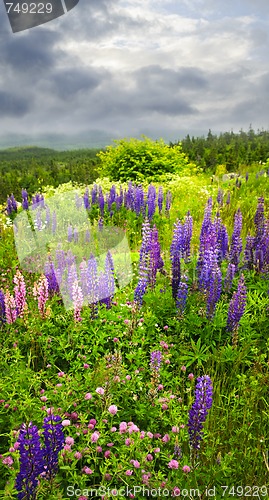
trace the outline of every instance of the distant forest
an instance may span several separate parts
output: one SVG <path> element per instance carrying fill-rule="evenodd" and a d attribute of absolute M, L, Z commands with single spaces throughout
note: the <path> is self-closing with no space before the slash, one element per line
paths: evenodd
<path fill-rule="evenodd" d="M 256 132 L 250 127 L 247 133 L 242 130 L 239 133 L 229 132 L 213 135 L 210 129 L 206 137 L 192 137 L 188 134 L 181 142 L 183 151 L 188 157 L 192 161 L 204 169 L 214 172 L 217 165 L 225 165 L 228 172 L 235 171 L 242 166 L 249 166 L 254 163 L 259 162 L 265 162 L 269 157 L 269 131 L 259 130 Z M 170 143 L 171 146 L 178 143 Z"/>
<path fill-rule="evenodd" d="M 100 149 L 82 149 L 61 152 L 50 149 L 35 147 L 20 147 L 0 150 L 0 204 L 4 203 L 11 192 L 20 201 L 22 188 L 26 189 L 31 195 L 42 190 L 42 186 L 51 185 L 55 187 L 63 183 L 71 181 L 86 184 L 92 183 L 99 175 L 98 170 L 99 160 L 96 155 Z M 244 166 L 249 166 L 254 163 L 265 162 L 269 157 L 269 131 L 260 130 L 256 132 L 250 127 L 247 133 L 242 130 L 238 133 L 226 132 L 216 136 L 209 130 L 207 136 L 195 137 L 188 135 L 183 139 L 174 143 L 170 142 L 170 146 L 181 143 L 184 152 L 190 160 L 212 174 L 218 165 L 225 165 L 227 172 L 235 171 Z"/>

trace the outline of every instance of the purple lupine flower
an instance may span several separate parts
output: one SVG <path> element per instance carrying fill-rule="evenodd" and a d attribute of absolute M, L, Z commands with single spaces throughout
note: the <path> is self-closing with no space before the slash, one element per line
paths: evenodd
<path fill-rule="evenodd" d="M 143 303 L 143 298 L 147 288 L 147 282 L 144 280 L 140 279 L 134 292 L 134 301 L 141 307 Z"/>
<path fill-rule="evenodd" d="M 48 292 L 50 297 L 51 297 L 56 294 L 59 294 L 60 291 L 59 286 L 56 275 L 54 264 L 50 259 L 45 265 L 44 269 L 44 273 L 46 277 L 48 284 Z"/>
<path fill-rule="evenodd" d="M 44 471 L 43 450 L 41 449 L 40 438 L 38 432 L 38 428 L 30 422 L 29 425 L 22 424 L 18 438 L 20 458 L 20 470 L 16 478 L 16 482 L 15 487 L 18 492 L 18 500 L 37 500 L 37 495 L 38 477 Z"/>
<path fill-rule="evenodd" d="M 216 225 L 212 223 L 211 216 L 212 218 L 212 197 L 208 199 L 204 212 L 204 216 L 201 228 L 200 237 L 199 254 L 197 264 L 197 269 L 198 279 L 200 279 L 200 274 L 202 270 L 205 251 L 208 249 L 212 249 L 215 250 L 216 248 L 217 237 L 216 232 Z"/>
<path fill-rule="evenodd" d="M 85 209 L 89 209 L 90 207 L 89 195 L 89 191 L 88 187 L 87 187 L 84 194 L 83 198 L 84 202 L 84 205 Z"/>
<path fill-rule="evenodd" d="M 218 189 L 217 199 L 217 203 L 221 206 L 223 205 L 223 192 L 221 188 Z"/>
<path fill-rule="evenodd" d="M 228 233 L 225 225 L 221 223 L 218 229 L 217 238 L 218 262 L 221 263 L 221 261 L 225 259 L 228 253 Z"/>
<path fill-rule="evenodd" d="M 8 324 L 11 324 L 15 322 L 17 318 L 17 308 L 14 296 L 10 294 L 9 290 L 7 290 L 5 294 L 5 308 L 6 320 Z"/>
<path fill-rule="evenodd" d="M 88 228 L 85 232 L 85 242 L 88 243 L 90 242 L 90 231 Z"/>
<path fill-rule="evenodd" d="M 227 323 L 227 330 L 231 332 L 235 332 L 239 325 L 240 320 L 244 313 L 246 306 L 246 302 L 247 292 L 244 280 L 244 276 L 242 273 L 239 280 L 238 285 L 237 291 L 235 291 L 229 305 Z"/>
<path fill-rule="evenodd" d="M 247 171 L 245 175 L 246 182 L 247 182 L 249 178 L 249 174 Z"/>
<path fill-rule="evenodd" d="M 23 209 L 28 210 L 29 208 L 28 194 L 26 190 L 24 189 L 22 189 L 22 205 Z"/>
<path fill-rule="evenodd" d="M 194 450 L 198 450 L 200 447 L 200 442 L 202 439 L 203 433 L 202 429 L 207 416 L 208 412 L 212 406 L 212 401 L 213 391 L 212 382 L 209 376 L 205 375 L 197 378 L 197 382 L 195 392 L 195 400 L 189 412 L 188 430 L 189 434 L 190 445 Z"/>
<path fill-rule="evenodd" d="M 162 355 L 161 351 L 157 350 L 151 352 L 150 361 L 150 369 L 153 371 L 159 371 L 160 369 L 162 359 Z"/>
<path fill-rule="evenodd" d="M 139 270 L 139 281 L 134 293 L 135 300 L 141 307 L 143 300 L 143 296 L 146 291 L 149 282 L 150 262 L 150 251 L 151 231 L 150 224 L 147 218 L 142 225 L 142 242 L 140 251 Z"/>
<path fill-rule="evenodd" d="M 11 198 L 10 196 L 13 211 L 16 212 L 17 212 L 17 203 L 15 198 L 12 192 Z"/>
<path fill-rule="evenodd" d="M 234 227 L 232 236 L 231 241 L 231 243 L 229 255 L 229 261 L 235 265 L 235 269 L 237 273 L 238 269 L 238 268 L 240 260 L 240 255 L 242 251 L 242 240 L 241 236 L 242 224 L 242 214 L 240 210 L 241 209 L 238 209 L 235 215 L 234 220 Z"/>
<path fill-rule="evenodd" d="M 230 291 L 232 287 L 235 274 L 235 265 L 231 263 L 229 263 L 227 269 L 226 275 L 224 283 L 224 288 L 226 292 L 228 292 Z"/>
<path fill-rule="evenodd" d="M 203 264 L 200 270 L 199 283 L 200 287 L 204 292 L 206 296 L 207 304 L 207 316 L 210 320 L 213 317 L 217 303 L 219 299 L 221 294 L 222 284 L 222 276 L 221 271 L 218 264 L 217 257 L 217 252 L 209 249 L 207 249 L 204 254 Z"/>
<path fill-rule="evenodd" d="M 6 318 L 5 301 L 5 296 L 2 290 L 0 288 L 0 322 L 4 323 L 6 322 Z"/>
<path fill-rule="evenodd" d="M 113 203 L 116 201 L 116 195 L 117 197 L 116 189 L 115 185 L 112 185 L 112 186 L 109 193 L 108 202 L 108 209 L 110 212 Z"/>
<path fill-rule="evenodd" d="M 91 201 L 92 205 L 96 204 L 97 202 L 98 188 L 97 184 L 94 184 L 93 188 L 92 186 L 91 195 Z"/>
<path fill-rule="evenodd" d="M 160 186 L 158 192 L 158 202 L 159 214 L 163 213 L 162 212 L 164 197 L 163 190 L 162 186 Z"/>
<path fill-rule="evenodd" d="M 116 198 L 116 207 L 118 211 L 122 206 L 124 199 L 124 194 L 122 186 L 120 186 L 120 193 Z"/>
<path fill-rule="evenodd" d="M 253 269 L 254 261 L 254 253 L 255 237 L 254 237 L 249 234 L 248 234 L 246 238 L 246 243 L 244 253 L 244 268 L 249 269 Z"/>
<path fill-rule="evenodd" d="M 43 453 L 44 469 L 42 476 L 49 480 L 51 480 L 56 474 L 58 470 L 58 458 L 59 452 L 63 449 L 65 440 L 60 416 L 50 415 L 44 418 L 43 429 L 44 442 L 45 448 Z"/>
<path fill-rule="evenodd" d="M 99 231 L 102 231 L 103 227 L 103 219 L 101 216 L 98 221 L 98 227 Z"/>
<path fill-rule="evenodd" d="M 265 221 L 263 234 L 255 250 L 255 263 L 257 270 L 264 273 L 264 272 L 268 271 L 269 267 L 269 219 Z"/>
<path fill-rule="evenodd" d="M 131 181 L 128 184 L 128 188 L 127 192 L 125 192 L 124 200 L 124 204 L 127 209 L 134 211 L 135 193 L 135 189 Z"/>
<path fill-rule="evenodd" d="M 12 202 L 10 197 L 8 197 L 7 200 L 7 205 L 6 210 L 8 215 L 11 215 L 13 211 L 13 209 Z"/>
<path fill-rule="evenodd" d="M 18 269 L 13 279 L 13 281 L 15 284 L 14 291 L 16 307 L 17 307 L 17 314 L 19 317 L 23 317 L 25 309 L 26 309 L 26 287 L 24 278 L 22 274 Z"/>
<path fill-rule="evenodd" d="M 148 215 L 149 220 L 151 220 L 154 215 L 156 207 L 156 190 L 154 186 L 149 184 L 147 196 Z"/>
<path fill-rule="evenodd" d="M 48 286 L 48 281 L 45 275 L 41 275 L 41 276 L 38 282 L 34 284 L 33 293 L 34 297 L 38 300 L 38 308 L 42 318 L 46 318 L 46 311 L 45 306 L 46 308 L 46 303 L 49 297 Z"/>
<path fill-rule="evenodd" d="M 170 190 L 168 190 L 166 194 L 166 201 L 165 212 L 167 216 L 169 215 L 172 202 L 172 194 Z"/>
<path fill-rule="evenodd" d="M 231 201 L 231 196 L 230 191 L 228 191 L 226 200 L 226 204 L 229 205 Z"/>
<path fill-rule="evenodd" d="M 71 225 L 68 225 L 68 242 L 72 242 L 73 236 L 73 230 Z"/>
<path fill-rule="evenodd" d="M 135 189 L 134 202 L 134 209 L 137 216 L 139 216 L 142 211 L 143 211 L 144 205 L 144 194 L 143 189 L 141 185 L 140 185 Z"/>
<path fill-rule="evenodd" d="M 185 310 L 188 292 L 188 285 L 187 283 L 188 279 L 187 274 L 183 275 L 179 284 L 177 293 L 176 302 L 176 306 L 178 311 L 180 315 L 183 315 Z"/>
<path fill-rule="evenodd" d="M 181 275 L 181 271 L 180 258 L 182 257 L 184 248 L 183 229 L 181 222 L 177 220 L 174 224 L 173 237 L 170 249 L 170 254 L 172 270 L 172 283 L 171 281 L 172 289 L 172 295 L 175 301 L 176 299 Z"/>

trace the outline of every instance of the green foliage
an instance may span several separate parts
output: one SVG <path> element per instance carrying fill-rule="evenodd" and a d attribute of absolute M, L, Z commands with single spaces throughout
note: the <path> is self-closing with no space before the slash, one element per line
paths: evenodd
<path fill-rule="evenodd" d="M 126 181 L 130 180 L 141 181 L 161 175 L 159 174 L 171 173 L 188 174 L 193 166 L 190 166 L 180 144 L 170 147 L 162 140 L 154 141 L 144 136 L 142 140 L 132 138 L 128 139 L 114 140 L 116 146 L 109 145 L 105 152 L 102 151 L 96 155 L 101 159 L 101 166 L 100 170 L 102 174 L 108 176 L 114 180 L 121 180 Z"/>

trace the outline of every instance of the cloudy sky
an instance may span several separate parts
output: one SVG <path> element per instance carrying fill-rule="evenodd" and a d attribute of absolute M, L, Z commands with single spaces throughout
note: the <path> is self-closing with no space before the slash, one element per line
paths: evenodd
<path fill-rule="evenodd" d="M 13 34 L 11 30 L 2 0 L 0 0 L 0 26 L 1 40 L 0 63 L 0 136 L 27 134 L 31 137 L 42 134 L 65 134 L 71 137 L 93 130 L 103 131 L 114 137 L 138 136 L 142 133 L 154 138 L 179 139 L 189 133 L 193 135 L 207 134 L 209 127 L 214 134 L 221 131 L 247 129 L 251 123 L 254 129 L 269 128 L 269 0 L 148 0 L 81 0 L 75 8 L 63 16 L 44 25 Z"/>

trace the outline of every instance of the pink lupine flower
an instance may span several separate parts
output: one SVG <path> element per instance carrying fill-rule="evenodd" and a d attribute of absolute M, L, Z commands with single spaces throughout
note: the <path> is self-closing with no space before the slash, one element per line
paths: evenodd
<path fill-rule="evenodd" d="M 75 280 L 72 286 L 72 298 L 74 305 L 74 318 L 76 322 L 82 321 L 81 315 L 81 311 L 83 304 L 83 296 L 82 289 L 79 285 L 77 280 Z"/>
<path fill-rule="evenodd" d="M 178 469 L 179 465 L 178 461 L 173 459 L 168 463 L 168 467 L 172 469 Z"/>
<path fill-rule="evenodd" d="M 13 282 L 14 282 L 16 286 L 14 287 L 15 301 L 17 308 L 18 315 L 19 317 L 23 317 L 24 312 L 26 308 L 26 287 L 24 278 L 22 274 L 18 269 L 14 277 Z"/>
<path fill-rule="evenodd" d="M 34 297 L 38 300 L 38 307 L 41 317 L 44 318 L 46 317 L 45 310 L 46 303 L 49 297 L 48 286 L 48 281 L 45 275 L 41 275 L 41 276 L 38 282 L 34 284 L 33 293 Z"/>
<path fill-rule="evenodd" d="M 4 297 L 5 305 L 6 319 L 8 324 L 11 324 L 15 322 L 17 318 L 17 309 L 15 300 L 14 296 L 10 294 L 9 290 L 7 290 L 5 294 L 5 299 Z"/>
<path fill-rule="evenodd" d="M 109 405 L 108 411 L 111 415 L 115 415 L 117 413 L 118 409 L 116 405 L 111 405 L 110 407 Z"/>

